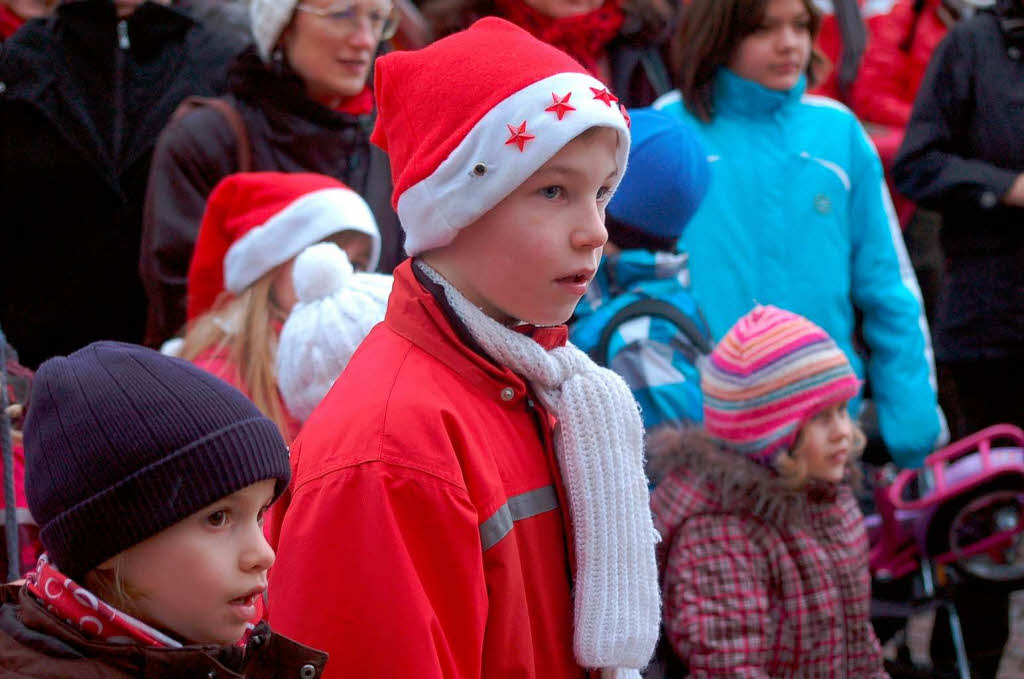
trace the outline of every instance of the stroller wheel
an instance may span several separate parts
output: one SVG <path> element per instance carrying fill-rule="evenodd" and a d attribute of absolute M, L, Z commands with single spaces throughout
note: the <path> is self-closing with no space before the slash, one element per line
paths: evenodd
<path fill-rule="evenodd" d="M 1024 588 L 1024 489 L 992 489 L 987 491 L 972 495 L 953 513 L 948 530 L 948 549 L 957 559 L 952 563 L 960 574 L 972 580 L 981 581 L 1010 590 Z M 976 551 L 986 540 L 989 544 L 981 552 Z M 1002 539 L 992 539 L 1002 535 Z"/>

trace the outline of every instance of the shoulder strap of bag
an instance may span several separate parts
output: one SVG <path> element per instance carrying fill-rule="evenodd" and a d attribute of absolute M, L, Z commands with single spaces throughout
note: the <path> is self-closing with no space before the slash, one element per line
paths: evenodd
<path fill-rule="evenodd" d="M 608 350 L 613 335 L 620 326 L 635 318 L 649 316 L 662 318 L 674 324 L 683 334 L 688 341 L 689 347 L 685 352 L 689 361 L 693 363 L 699 354 L 708 354 L 712 349 L 707 333 L 699 327 L 695 321 L 673 305 L 658 299 L 642 298 L 628 304 L 613 315 L 603 329 L 595 346 L 589 353 L 591 358 L 600 365 L 607 366 L 609 361 Z"/>
<path fill-rule="evenodd" d="M 236 166 L 238 172 L 248 172 L 252 170 L 252 151 L 247 128 L 238 110 L 225 99 L 212 97 L 190 96 L 181 102 L 172 116 L 171 121 L 175 122 L 194 110 L 204 107 L 208 107 L 217 111 L 227 122 L 236 140 Z"/>

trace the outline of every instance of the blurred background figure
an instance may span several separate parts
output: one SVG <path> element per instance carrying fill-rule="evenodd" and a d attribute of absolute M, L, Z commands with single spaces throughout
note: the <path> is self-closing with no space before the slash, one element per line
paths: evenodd
<path fill-rule="evenodd" d="M 238 171 L 316 172 L 336 178 L 364 197 L 373 211 L 383 239 L 379 267 L 388 273 L 404 257 L 400 227 L 390 203 L 391 177 L 387 156 L 368 142 L 374 121 L 374 101 L 369 79 L 378 49 L 397 31 L 398 15 L 390 0 L 254 0 L 250 10 L 255 46 L 241 54 L 231 67 L 228 95 L 217 103 L 199 106 L 168 126 L 157 144 L 145 209 L 145 220 L 139 266 L 150 303 L 146 342 L 155 346 L 180 331 L 185 321 L 185 289 L 189 262 L 207 198 L 220 179 Z"/>
<path fill-rule="evenodd" d="M 894 168 L 894 176 L 900 190 L 920 204 L 942 215 L 941 239 L 947 262 L 946 276 L 936 315 L 936 357 L 949 373 L 955 388 L 954 433 L 959 437 L 1000 421 L 1024 425 L 1024 274 L 1024 4 L 1021 0 L 999 0 L 993 12 L 981 13 L 957 24 L 936 50 L 920 88 Z M 961 586 L 956 596 L 974 677 L 994 678 L 1009 631 L 1007 595 Z M 931 652 L 939 672 L 951 671 L 951 650 L 945 621 L 938 620 Z"/>
<path fill-rule="evenodd" d="M 484 16 L 499 16 L 525 29 L 537 38 L 566 52 L 608 86 L 626 108 L 645 106 L 672 87 L 663 54 L 674 20 L 677 5 L 670 0 L 495 0 L 425 0 L 421 9 L 438 38 L 468 28 L 475 20 Z"/>
<path fill-rule="evenodd" d="M 0 43 L 10 37 L 26 21 L 30 19 L 45 16 L 51 13 L 56 4 L 56 0 L 2 0 L 0 4 Z"/>
<path fill-rule="evenodd" d="M 72 0 L 62 3 L 48 21 L 30 21 L 4 43 L 0 57 L 0 202 L 4 207 L 2 231 L 6 281 L 0 300 L 0 321 L 27 366 L 33 367 L 49 356 L 68 353 L 96 339 L 142 340 L 147 305 L 137 270 L 143 203 L 155 139 L 181 101 L 190 94 L 211 95 L 223 90 L 231 50 L 188 15 L 162 4 L 132 0 Z"/>
<path fill-rule="evenodd" d="M 946 432 L 937 403 L 928 327 L 877 155 L 859 122 L 846 108 L 827 98 L 804 94 L 815 68 L 812 47 L 821 17 L 809 0 L 691 0 L 675 38 L 673 60 L 678 90 L 659 99 L 655 106 L 694 126 L 711 160 L 710 190 L 681 237 L 680 250 L 689 253 L 693 290 L 715 337 L 720 337 L 754 302 L 777 305 L 800 314 L 824 328 L 847 355 L 857 374 L 867 378 L 879 419 L 881 436 L 894 460 L 903 467 L 918 467 Z M 858 312 L 866 348 L 867 360 L 854 346 Z"/>
<path fill-rule="evenodd" d="M 302 423 L 282 404 L 275 367 L 279 332 L 297 300 L 292 274 L 293 261 L 306 247 L 328 240 L 344 250 L 352 268 L 373 269 L 380 256 L 380 238 L 369 207 L 355 192 L 331 177 L 307 173 L 242 173 L 229 176 L 211 194 L 189 270 L 188 299 L 189 326 L 179 354 L 241 390 L 277 425 L 286 443 L 296 436 Z"/>

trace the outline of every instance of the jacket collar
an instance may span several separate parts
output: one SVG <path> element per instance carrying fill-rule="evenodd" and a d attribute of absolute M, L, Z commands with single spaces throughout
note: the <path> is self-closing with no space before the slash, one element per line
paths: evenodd
<path fill-rule="evenodd" d="M 648 440 L 649 470 L 652 481 L 656 482 L 673 473 L 680 473 L 694 492 L 694 502 L 678 505 L 679 515 L 660 518 L 670 525 L 677 526 L 686 518 L 698 513 L 711 512 L 750 513 L 783 528 L 806 523 L 808 505 L 827 505 L 836 501 L 842 484 L 813 480 L 798 489 L 788 487 L 775 472 L 737 453 L 725 450 L 714 443 L 700 430 L 686 430 L 666 428 L 654 433 Z"/>
<path fill-rule="evenodd" d="M 299 676 L 300 667 L 311 664 L 319 675 L 327 661 L 326 654 L 273 633 L 265 623 L 260 623 L 253 632 L 245 651 L 249 658 L 242 658 L 242 649 L 237 647 L 193 646 L 171 649 L 108 643 L 88 639 L 72 627 L 51 614 L 23 587 L 6 585 L 0 588 L 0 611 L 8 611 L 16 607 L 19 614 L 12 616 L 0 614 L 0 631 L 19 640 L 43 655 L 65 658 L 94 658 L 125 674 L 155 679 L 189 676 L 210 676 L 214 674 L 221 677 L 262 676 Z M 271 665 L 266 673 L 249 671 L 249 660 L 257 651 Z"/>
<path fill-rule="evenodd" d="M 110 53 L 119 46 L 118 21 L 114 4 L 111 0 L 67 0 L 56 9 L 56 28 L 62 38 L 80 41 L 98 54 Z M 195 25 L 195 21 L 187 15 L 173 8 L 153 2 L 145 2 L 123 21 L 127 28 L 131 52 L 137 56 L 144 57 L 156 51 L 169 40 L 177 39 Z"/>
<path fill-rule="evenodd" d="M 774 115 L 781 110 L 799 102 L 806 91 L 806 77 L 802 75 L 794 87 L 786 91 L 773 90 L 765 87 L 756 82 L 739 76 L 726 67 L 721 67 L 715 76 L 714 93 L 714 106 L 716 115 L 726 113 L 743 117 L 756 118 Z"/>
<path fill-rule="evenodd" d="M 516 392 L 514 399 L 501 399 L 508 404 L 517 403 L 528 395 L 528 386 L 522 378 L 508 368 L 498 364 L 486 354 L 472 338 L 468 330 L 448 304 L 442 289 L 414 267 L 411 258 L 406 260 L 395 269 L 393 290 L 388 302 L 385 323 L 395 332 L 439 360 L 450 368 L 464 380 L 489 397 L 496 397 L 508 386 Z M 527 334 L 547 350 L 566 344 L 568 333 L 566 325 L 542 328 L 524 325 L 518 327 L 517 331 Z"/>

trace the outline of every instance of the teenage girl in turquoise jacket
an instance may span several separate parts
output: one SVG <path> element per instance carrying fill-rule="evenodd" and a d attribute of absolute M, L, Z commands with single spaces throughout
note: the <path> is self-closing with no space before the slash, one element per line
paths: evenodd
<path fill-rule="evenodd" d="M 691 0 L 675 39 L 676 89 L 653 104 L 696 126 L 711 161 L 711 189 L 682 237 L 680 248 L 690 253 L 693 290 L 706 315 L 713 335 L 719 337 L 756 303 L 776 305 L 811 319 L 834 337 L 862 378 L 866 365 L 854 349 L 855 308 L 863 312 L 863 334 L 868 350 L 867 372 L 883 438 L 897 464 L 917 467 L 945 434 L 945 423 L 937 404 L 932 353 L 918 286 L 905 250 L 877 155 L 857 119 L 841 103 L 804 93 L 814 66 L 811 47 L 821 19 L 811 0 Z"/>

